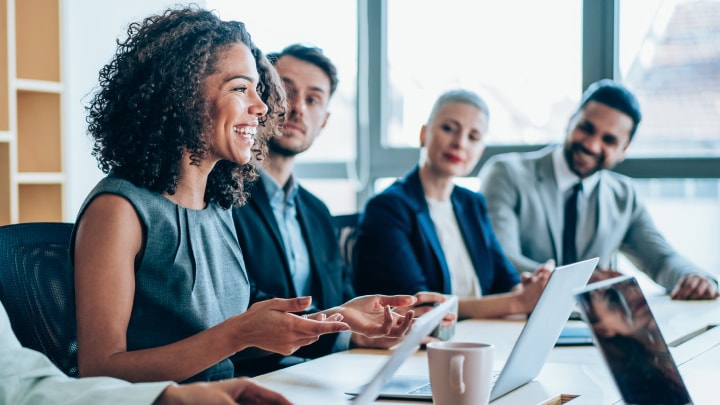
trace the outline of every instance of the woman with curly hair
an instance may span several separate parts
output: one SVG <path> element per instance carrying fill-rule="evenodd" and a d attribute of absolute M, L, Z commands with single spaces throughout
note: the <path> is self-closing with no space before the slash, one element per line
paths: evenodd
<path fill-rule="evenodd" d="M 245 202 L 245 185 L 255 178 L 254 164 L 263 159 L 267 137 L 277 135 L 285 109 L 285 95 L 277 74 L 240 22 L 223 21 L 211 12 L 195 7 L 172 9 L 130 25 L 126 41 L 119 41 L 114 59 L 100 71 L 99 89 L 88 107 L 89 132 L 94 140 L 93 154 L 106 175 L 90 193 L 78 214 L 71 245 L 75 274 L 79 369 L 82 376 L 107 375 L 133 381 L 172 380 L 176 381 L 213 380 L 233 377 L 232 355 L 251 346 L 286 355 L 318 339 L 320 335 L 349 329 L 366 335 L 400 337 L 408 330 L 414 314 L 401 316 L 391 311 L 390 306 L 411 306 L 416 299 L 409 296 L 364 296 L 324 312 L 302 316 L 294 314 L 310 306 L 310 297 L 267 300 L 248 307 L 251 290 L 228 207 Z"/>

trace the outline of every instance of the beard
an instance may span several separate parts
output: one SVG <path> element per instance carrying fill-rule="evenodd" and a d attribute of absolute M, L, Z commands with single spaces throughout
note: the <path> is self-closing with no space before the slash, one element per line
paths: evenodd
<path fill-rule="evenodd" d="M 564 150 L 564 156 L 570 170 L 581 178 L 585 178 L 588 177 L 604 168 L 604 159 L 602 155 L 596 157 L 596 164 L 591 167 L 585 167 L 582 172 L 576 165 L 575 160 L 575 154 L 580 154 L 584 156 L 584 160 L 587 160 L 589 156 L 595 156 L 587 150 L 579 143 L 566 143 Z"/>
<path fill-rule="evenodd" d="M 300 152 L 293 149 L 288 148 L 282 145 L 278 142 L 276 137 L 274 137 L 269 140 L 267 145 L 269 151 L 275 154 L 285 157 L 292 157 L 296 156 Z"/>
<path fill-rule="evenodd" d="M 301 146 L 294 145 L 290 146 L 286 146 L 282 144 L 278 137 L 274 137 L 269 139 L 267 144 L 269 152 L 285 157 L 293 157 L 309 149 L 310 145 L 299 145 Z"/>

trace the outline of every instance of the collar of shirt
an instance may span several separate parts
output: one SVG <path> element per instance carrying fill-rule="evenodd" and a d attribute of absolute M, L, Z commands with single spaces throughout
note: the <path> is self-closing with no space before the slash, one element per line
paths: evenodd
<path fill-rule="evenodd" d="M 298 183 L 294 180 L 294 176 L 291 175 L 283 188 L 273 177 L 263 170 L 259 169 L 260 175 L 263 181 L 263 185 L 272 205 L 294 206 L 294 199 L 297 194 L 299 187 Z"/>
<path fill-rule="evenodd" d="M 583 192 L 580 194 L 586 196 L 590 195 L 597 185 L 600 179 L 600 173 L 599 171 L 588 177 L 582 180 L 574 173 L 570 169 L 564 156 L 564 147 L 561 145 L 554 150 L 552 154 L 553 165 L 558 189 L 561 193 L 566 193 L 577 183 L 581 181 L 583 185 Z"/>

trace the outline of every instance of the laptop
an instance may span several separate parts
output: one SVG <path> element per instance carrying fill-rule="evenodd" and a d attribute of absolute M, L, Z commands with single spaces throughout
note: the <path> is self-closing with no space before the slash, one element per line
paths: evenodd
<path fill-rule="evenodd" d="M 446 301 L 435 306 L 432 310 L 417 318 L 415 320 L 410 330 L 400 343 L 394 349 L 392 355 L 389 356 L 386 362 L 369 382 L 359 389 L 347 393 L 351 395 L 357 395 L 353 402 L 356 405 L 360 405 L 372 403 L 378 396 L 382 388 L 388 383 L 395 372 L 409 357 L 417 351 L 423 339 L 431 333 L 441 322 L 444 316 L 453 309 L 457 302 L 457 296 L 449 296 Z"/>
<path fill-rule="evenodd" d="M 575 294 L 583 317 L 594 334 L 595 344 L 599 348 L 625 403 L 632 404 L 690 404 L 692 401 L 685 385 L 641 289 L 635 277 L 623 276 L 591 284 Z"/>
<path fill-rule="evenodd" d="M 573 320 L 571 315 L 571 318 L 561 332 L 555 345 L 558 346 L 574 346 L 593 345 L 593 338 L 591 330 L 585 322 L 578 320 Z"/>
<path fill-rule="evenodd" d="M 572 264 L 559 267 L 554 270 L 532 313 L 529 317 L 512 350 L 502 370 L 495 372 L 494 383 L 490 396 L 491 401 L 504 395 L 534 379 L 539 373 L 559 336 L 575 304 L 575 298 L 572 292 L 585 286 L 598 262 L 598 257 Z M 365 394 L 363 398 L 372 401 L 378 397 L 391 399 L 432 400 L 432 396 L 428 376 L 399 376 L 391 379 L 386 375 L 382 377 L 376 376 L 364 388 L 359 396 Z M 393 373 L 413 352 L 396 350 L 386 362 L 394 364 Z M 423 337 L 414 336 L 418 343 Z M 411 333 L 415 331 L 415 324 Z"/>

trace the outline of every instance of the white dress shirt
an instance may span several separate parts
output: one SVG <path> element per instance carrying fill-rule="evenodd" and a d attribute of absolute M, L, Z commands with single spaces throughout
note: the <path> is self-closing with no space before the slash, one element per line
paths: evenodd
<path fill-rule="evenodd" d="M 598 200 L 597 195 L 600 176 L 598 172 L 582 180 L 574 173 L 570 169 L 564 157 L 564 148 L 560 147 L 553 150 L 553 164 L 558 190 L 561 196 L 561 201 L 566 201 L 574 185 L 582 181 L 582 190 L 578 193 L 577 208 L 577 218 L 576 251 L 578 254 L 578 259 L 582 259 L 581 255 L 590 244 L 596 234 L 598 215 Z"/>

